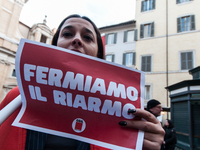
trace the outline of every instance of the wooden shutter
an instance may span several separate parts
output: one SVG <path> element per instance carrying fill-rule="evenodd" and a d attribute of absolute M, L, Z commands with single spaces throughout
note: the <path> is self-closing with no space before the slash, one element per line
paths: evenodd
<path fill-rule="evenodd" d="M 123 53 L 123 65 L 125 65 L 126 61 L 126 53 Z"/>
<path fill-rule="evenodd" d="M 187 63 L 186 65 L 187 58 L 186 60 L 187 55 L 186 57 L 187 54 L 185 53 L 181 53 L 181 70 L 183 70 L 187 69 Z"/>
<path fill-rule="evenodd" d="M 135 29 L 134 32 L 134 40 L 137 41 L 137 31 L 139 30 Z"/>
<path fill-rule="evenodd" d="M 124 31 L 124 42 L 127 42 L 127 31 Z"/>
<path fill-rule="evenodd" d="M 114 44 L 116 44 L 117 38 L 117 33 L 114 33 Z"/>
<path fill-rule="evenodd" d="M 146 57 L 142 57 L 141 64 L 141 70 L 144 71 L 145 71 L 145 67 Z"/>
<path fill-rule="evenodd" d="M 188 52 L 187 55 L 187 69 L 192 69 L 193 67 L 193 52 Z"/>
<path fill-rule="evenodd" d="M 136 53 L 134 51 L 133 54 L 132 65 L 135 65 L 136 57 Z"/>
<path fill-rule="evenodd" d="M 152 22 L 151 25 L 151 35 L 149 36 L 153 37 L 154 35 L 154 22 Z"/>
<path fill-rule="evenodd" d="M 191 23 L 190 21 L 191 25 L 191 30 L 195 30 L 195 17 L 196 16 L 192 15 L 190 17 Z"/>
<path fill-rule="evenodd" d="M 105 34 L 105 45 L 107 45 L 108 39 L 108 34 Z"/>
<path fill-rule="evenodd" d="M 144 24 L 141 24 L 140 27 L 140 38 L 143 38 L 144 36 Z"/>
<path fill-rule="evenodd" d="M 141 12 L 144 12 L 145 1 L 142 1 L 141 4 Z"/>
<path fill-rule="evenodd" d="M 177 18 L 177 31 L 178 33 L 181 32 L 181 18 Z"/>
<path fill-rule="evenodd" d="M 155 5 L 156 1 L 154 0 L 152 2 L 152 9 L 155 9 Z"/>
<path fill-rule="evenodd" d="M 146 71 L 148 72 L 151 72 L 151 56 L 147 56 L 147 63 L 146 61 L 147 65 Z"/>

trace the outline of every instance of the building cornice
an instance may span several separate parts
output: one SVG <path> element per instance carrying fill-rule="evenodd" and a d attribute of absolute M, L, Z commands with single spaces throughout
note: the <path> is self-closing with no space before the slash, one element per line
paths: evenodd
<path fill-rule="evenodd" d="M 174 71 L 167 71 L 169 72 L 164 71 L 150 72 L 145 72 L 146 75 L 157 74 L 164 74 L 169 73 L 167 74 L 181 73 L 188 73 L 188 70 L 178 70 Z"/>
<path fill-rule="evenodd" d="M 13 84 L 9 84 L 3 85 L 3 88 L 10 89 L 11 89 L 17 86 L 17 84 L 15 83 L 11 83 Z"/>
<path fill-rule="evenodd" d="M 30 30 L 31 33 L 34 33 L 34 30 L 38 29 L 38 28 L 42 30 L 43 31 L 44 31 L 53 36 L 54 34 L 52 30 L 46 25 L 43 23 L 40 23 L 33 25 Z"/>
<path fill-rule="evenodd" d="M 28 0 L 14 0 L 15 3 L 20 6 L 23 7 L 24 5 Z"/>
<path fill-rule="evenodd" d="M 16 56 L 16 52 L 11 51 L 2 47 L 0 47 L 0 52 L 7 53 L 5 54 L 10 55 L 14 57 Z"/>
<path fill-rule="evenodd" d="M 0 38 L 1 38 L 14 44 L 18 45 L 19 43 L 19 41 L 15 39 L 9 37 L 4 34 L 0 33 Z"/>
<path fill-rule="evenodd" d="M 200 30 L 193 30 L 191 31 L 187 31 L 173 34 L 169 34 L 168 37 L 174 36 L 182 35 L 187 34 L 195 33 L 200 32 Z M 138 41 L 149 40 L 157 38 L 160 38 L 167 37 L 166 35 L 161 35 L 163 36 L 148 37 L 136 40 Z"/>
<path fill-rule="evenodd" d="M 98 30 L 101 30 L 111 28 L 124 26 L 132 24 L 135 24 L 137 22 L 135 20 L 131 20 L 126 22 L 121 23 L 108 26 L 98 28 L 100 29 Z"/>
<path fill-rule="evenodd" d="M 29 26 L 20 21 L 19 20 L 19 24 L 21 24 L 26 27 L 30 29 L 29 30 L 31 29 Z"/>
<path fill-rule="evenodd" d="M 3 64 L 7 65 L 8 67 L 11 63 L 5 60 L 1 59 L 0 58 L 0 63 Z"/>

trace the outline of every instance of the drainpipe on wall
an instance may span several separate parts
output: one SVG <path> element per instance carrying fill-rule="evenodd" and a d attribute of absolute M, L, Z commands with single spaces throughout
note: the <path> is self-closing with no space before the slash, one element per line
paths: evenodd
<path fill-rule="evenodd" d="M 166 87 L 168 87 L 168 0 L 166 0 Z M 168 106 L 168 99 L 169 101 L 168 91 L 166 91 L 166 98 L 167 108 Z M 167 114 L 167 118 L 169 118 L 168 113 Z"/>

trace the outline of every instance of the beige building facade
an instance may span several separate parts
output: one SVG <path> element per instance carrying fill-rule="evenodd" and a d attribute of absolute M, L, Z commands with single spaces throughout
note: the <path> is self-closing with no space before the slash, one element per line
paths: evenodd
<path fill-rule="evenodd" d="M 17 86 L 17 83 L 15 73 L 15 57 L 19 42 L 21 38 L 29 39 L 32 40 L 49 44 L 51 44 L 52 38 L 54 33 L 53 32 L 46 24 L 46 16 L 42 23 L 35 24 L 31 27 L 28 26 L 19 21 L 19 17 L 22 9 L 24 5 L 28 0 L 0 0 L 0 102 L 2 101 L 5 96 L 13 87 Z"/>
<path fill-rule="evenodd" d="M 108 61 L 123 65 L 127 66 L 128 67 L 134 68 L 135 62 L 135 36 L 135 20 L 129 20 L 131 21 L 124 22 L 117 24 L 112 25 L 99 28 L 101 35 L 105 35 L 105 59 Z"/>
<path fill-rule="evenodd" d="M 192 75 L 189 75 L 188 70 L 196 67 L 200 65 L 200 41 L 199 43 L 200 35 L 200 10 L 199 8 L 200 4 L 200 0 L 136 0 L 136 27 L 138 31 L 136 46 L 136 67 L 145 72 L 145 80 L 146 88 L 145 103 L 147 103 L 149 99 L 153 98 L 159 100 L 162 104 L 163 107 L 170 107 L 170 101 L 168 93 L 165 87 L 176 83 L 185 80 L 192 79 Z"/>

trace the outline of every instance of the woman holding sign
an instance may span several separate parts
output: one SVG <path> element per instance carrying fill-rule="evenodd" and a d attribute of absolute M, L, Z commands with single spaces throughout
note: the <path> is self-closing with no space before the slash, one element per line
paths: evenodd
<path fill-rule="evenodd" d="M 53 149 L 68 150 L 77 150 L 81 149 L 88 150 L 100 150 L 107 149 L 101 147 L 86 143 L 71 139 L 60 137 L 39 132 L 20 128 L 11 126 L 12 123 L 19 111 L 19 108 L 0 126 L 0 149 L 6 150 L 10 149 L 31 150 L 49 150 Z M 58 29 L 53 38 L 52 45 L 64 48 L 84 54 L 103 59 L 103 46 L 101 36 L 95 24 L 91 20 L 86 17 L 81 17 L 78 15 L 71 15 L 63 20 L 59 26 Z M 160 145 L 162 144 L 164 135 L 164 131 L 161 126 L 159 121 L 150 113 L 144 110 L 137 109 L 135 110 L 129 110 L 128 113 L 133 113 L 134 115 L 145 119 L 147 121 L 137 120 L 132 121 L 130 120 L 123 120 L 118 124 L 125 128 L 130 128 L 142 130 L 145 132 L 143 145 L 144 149 L 151 149 L 153 150 L 160 149 Z M 0 110 L 4 107 L 11 101 L 20 94 L 18 88 L 14 88 L 8 93 L 6 97 L 0 105 Z"/>

